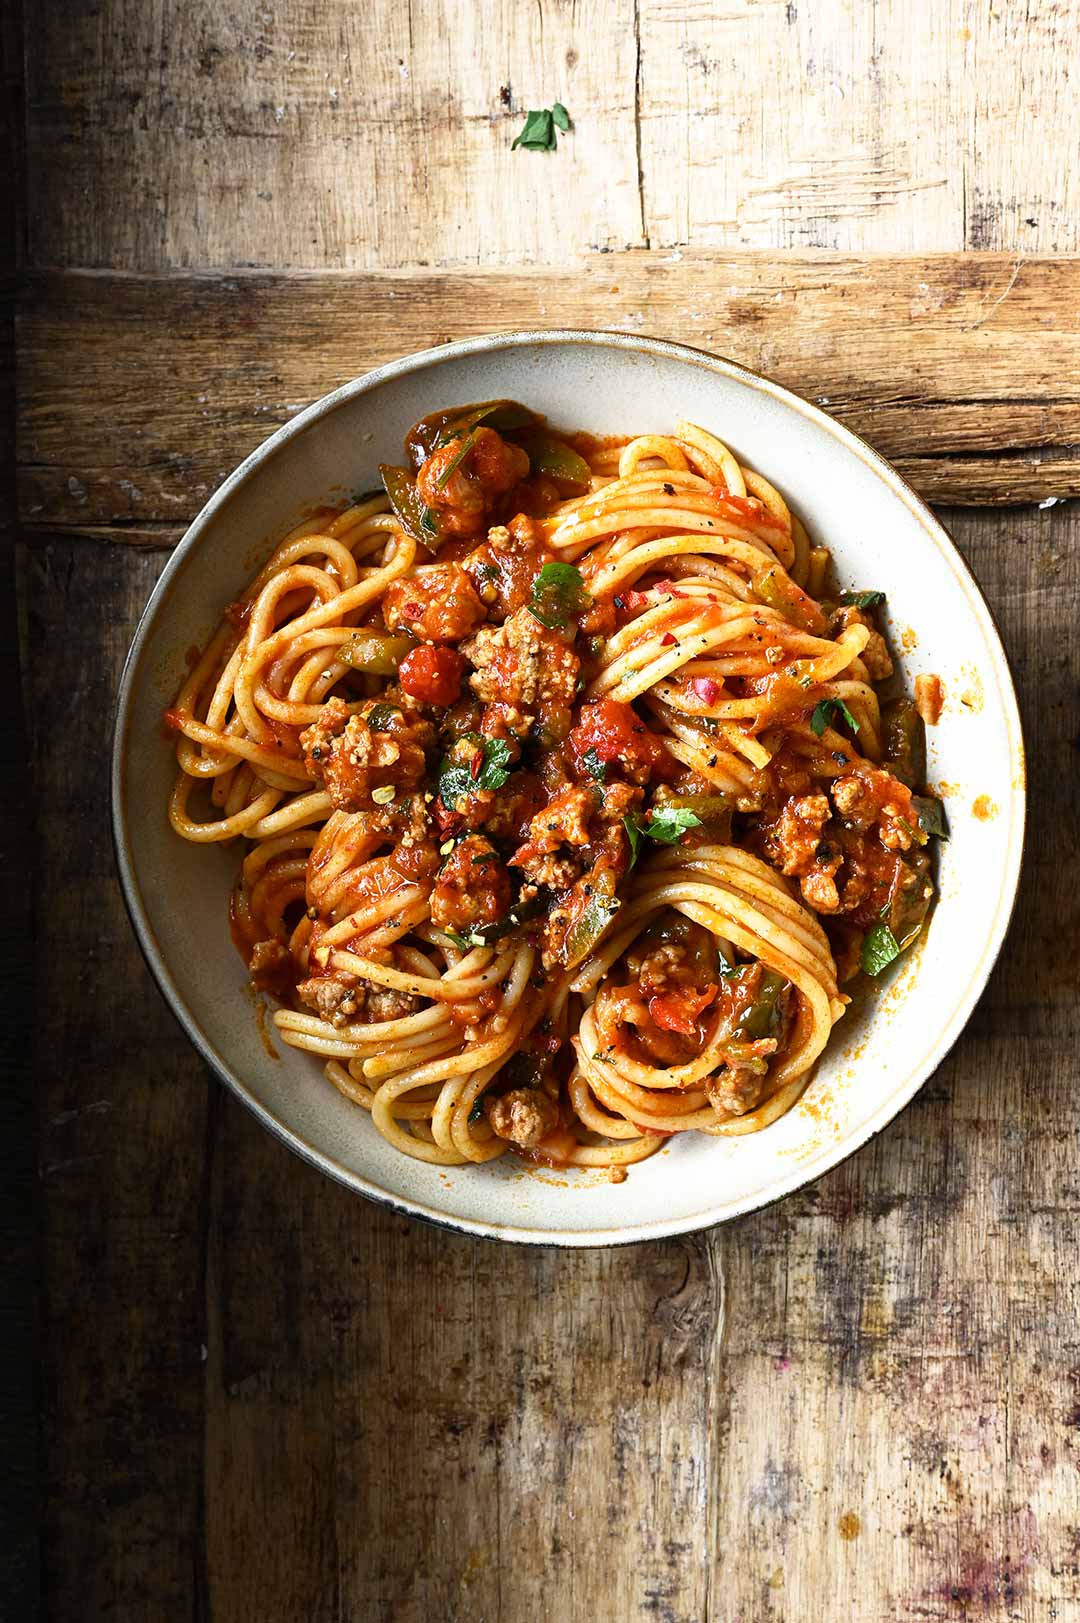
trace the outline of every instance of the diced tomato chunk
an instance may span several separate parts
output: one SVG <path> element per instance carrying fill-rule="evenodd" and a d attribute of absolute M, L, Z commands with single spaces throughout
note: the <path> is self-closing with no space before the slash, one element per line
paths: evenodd
<path fill-rule="evenodd" d="M 648 729 L 630 705 L 608 698 L 582 706 L 578 722 L 569 735 L 571 756 L 579 773 L 583 768 L 583 759 L 588 751 L 593 750 L 598 760 L 606 765 L 619 764 L 623 771 L 649 779 L 670 780 L 678 773 L 678 765 L 660 738 Z"/>
<path fill-rule="evenodd" d="M 447 708 L 460 698 L 462 676 L 465 668 L 465 660 L 456 650 L 448 647 L 422 645 L 412 650 L 401 663 L 399 670 L 399 682 L 404 691 L 420 701 Z"/>
<path fill-rule="evenodd" d="M 664 1029 L 688 1036 L 697 1036 L 698 1018 L 706 1007 L 715 1000 L 719 988 L 714 984 L 700 991 L 690 987 L 677 987 L 648 999 L 648 1008 L 650 1016 L 656 1024 Z"/>

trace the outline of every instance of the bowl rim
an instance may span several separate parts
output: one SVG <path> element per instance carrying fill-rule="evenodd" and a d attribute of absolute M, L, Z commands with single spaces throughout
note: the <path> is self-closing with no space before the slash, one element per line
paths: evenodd
<path fill-rule="evenodd" d="M 110 778 L 112 836 L 122 895 L 140 950 L 166 1003 L 200 1056 L 261 1124 L 299 1156 L 351 1190 L 397 1212 L 463 1234 L 541 1247 L 593 1248 L 639 1243 L 708 1229 L 769 1206 L 842 1164 L 895 1119 L 949 1054 L 967 1024 L 1000 953 L 1015 907 L 1023 856 L 1026 816 L 1025 753 L 1021 718 L 1008 659 L 996 623 L 970 567 L 930 508 L 889 462 L 857 434 L 800 395 L 730 359 L 672 340 L 600 329 L 515 329 L 458 340 L 398 358 L 347 382 L 314 401 L 248 454 L 201 508 L 172 553 L 141 614 L 122 669 L 117 695 Z M 159 947 L 141 893 L 127 828 L 127 767 L 134 695 L 147 643 L 186 560 L 222 510 L 278 451 L 336 410 L 392 379 L 469 355 L 568 344 L 628 350 L 692 365 L 750 386 L 810 420 L 871 468 L 903 503 L 948 562 L 990 647 L 1012 755 L 1013 783 L 1007 807 L 1008 847 L 994 922 L 977 965 L 933 1049 L 913 1068 L 856 1130 L 785 1173 L 760 1194 L 723 1203 L 694 1214 L 612 1228 L 561 1230 L 451 1215 L 420 1200 L 391 1193 L 307 1141 L 263 1103 L 207 1037 L 179 989 Z"/>

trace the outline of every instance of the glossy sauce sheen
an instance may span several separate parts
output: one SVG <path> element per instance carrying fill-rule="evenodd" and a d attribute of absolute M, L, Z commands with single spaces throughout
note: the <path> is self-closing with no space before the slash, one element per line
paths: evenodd
<path fill-rule="evenodd" d="M 614 536 L 567 556 L 550 542 L 569 509 L 597 485 L 582 452 L 611 466 L 621 443 L 555 435 L 529 408 L 506 401 L 433 413 L 408 432 L 405 465 L 381 469 L 395 514 L 418 548 L 414 564 L 364 607 L 339 654 L 344 671 L 305 728 L 268 717 L 267 745 L 302 764 L 334 814 L 308 856 L 304 883 L 293 860 L 285 908 L 262 940 L 257 884 L 233 918 L 234 934 L 258 984 L 342 1030 L 352 1021 L 403 1021 L 424 1006 L 417 989 L 434 974 L 427 937 L 386 950 L 377 946 L 380 919 L 403 937 L 390 910 L 426 902 L 423 917 L 464 955 L 481 946 L 510 962 L 520 942 L 536 950 L 529 987 L 552 992 L 554 1013 L 533 1021 L 475 1105 L 473 1116 L 520 1153 L 558 1163 L 581 1138 L 569 1099 L 578 1004 L 567 1001 L 566 984 L 612 932 L 646 862 L 669 852 L 744 850 L 761 859 L 825 925 L 842 980 L 857 972 L 870 937 L 901 947 L 920 929 L 933 891 L 916 790 L 926 771 L 919 715 L 902 700 L 881 718 L 890 761 L 871 762 L 855 748 L 844 707 L 808 688 L 807 663 L 783 651 L 792 626 L 818 649 L 857 628 L 865 681 L 889 674 L 892 662 L 870 610 L 814 596 L 772 557 L 791 547 L 792 521 L 757 496 L 672 471 L 649 500 L 697 527 L 760 539 L 767 551 L 735 543 L 744 603 L 734 600 L 746 652 L 725 666 L 722 638 L 708 675 L 672 667 L 666 701 L 693 726 L 692 748 L 705 750 L 700 771 L 684 754 L 649 694 L 629 700 L 604 691 L 611 642 L 629 649 L 655 623 L 655 658 L 680 647 L 687 624 L 705 641 L 732 620 L 733 598 L 679 565 L 672 577 L 651 566 L 605 591 L 603 572 L 636 538 Z M 752 1113 L 768 1095 L 768 1073 L 806 1029 L 807 1011 L 786 975 L 739 951 L 676 909 L 665 910 L 627 944 L 603 976 L 592 1004 L 596 1064 L 685 1069 L 721 1037 L 724 1045 L 698 1090 L 720 1121 Z M 507 1025 L 499 978 L 443 1003 L 451 1025 L 482 1051 Z M 707 771 L 733 738 L 762 739 L 764 755 L 736 792 L 720 791 Z M 727 706 L 754 716 L 735 736 L 709 718 Z M 255 609 L 252 595 L 229 607 L 228 621 L 242 632 Z M 653 1139 L 672 1130 L 662 1108 L 658 1121 L 627 1119 Z M 352 961 L 392 968 L 391 982 L 371 983 Z M 344 931 L 351 915 L 371 920 L 352 942 Z M 188 716 L 175 706 L 169 720 L 182 733 Z"/>

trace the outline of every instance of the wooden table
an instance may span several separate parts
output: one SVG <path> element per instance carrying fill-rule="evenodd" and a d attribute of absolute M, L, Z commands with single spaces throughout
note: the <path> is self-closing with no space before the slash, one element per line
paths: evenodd
<path fill-rule="evenodd" d="M 342 0 L 45 4 L 27 14 L 24 268 L 20 313 L 19 555 L 26 683 L 38 807 L 37 1069 L 43 1269 L 44 1571 L 50 1617 L 234 1622 L 647 1619 L 685 1622 L 1080 1618 L 1080 1178 L 1077 1167 L 1080 688 L 1080 491 L 1080 260 L 1080 175 L 1074 63 L 1078 0 L 910 7 L 845 0 L 595 1 L 428 9 Z M 566 322 L 658 332 L 729 353 L 824 401 L 900 462 L 940 509 L 998 616 L 1019 685 L 1030 755 L 1031 833 L 1019 912 L 992 982 L 962 1042 L 899 1121 L 834 1173 L 775 1207 L 711 1234 L 608 1252 L 525 1252 L 440 1233 L 357 1200 L 290 1155 L 217 1087 L 172 1022 L 140 961 L 118 896 L 107 829 L 107 766 L 114 687 L 135 619 L 180 531 L 239 457 L 311 398 L 378 359 L 475 330 Z M 554 155 L 509 150 L 525 110 L 562 98 L 575 121 Z"/>

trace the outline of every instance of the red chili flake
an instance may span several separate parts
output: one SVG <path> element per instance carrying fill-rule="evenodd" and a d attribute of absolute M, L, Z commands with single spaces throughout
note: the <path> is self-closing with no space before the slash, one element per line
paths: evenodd
<path fill-rule="evenodd" d="M 663 646 L 669 646 L 677 644 L 678 639 L 670 632 L 665 632 L 665 633 L 661 640 Z"/>
<path fill-rule="evenodd" d="M 655 589 L 668 594 L 678 599 L 686 600 L 687 594 L 680 591 L 672 579 L 663 578 L 655 583 Z"/>
<path fill-rule="evenodd" d="M 447 808 L 440 795 L 435 797 L 429 808 L 441 835 L 456 834 L 464 831 L 464 821 L 462 817 L 451 809 Z"/>
<path fill-rule="evenodd" d="M 423 606 L 415 602 L 409 602 L 403 606 L 402 612 L 407 619 L 414 620 L 420 618 L 423 612 Z"/>
<path fill-rule="evenodd" d="M 721 689 L 716 681 L 707 677 L 695 677 L 690 681 L 690 686 L 695 695 L 705 704 L 714 704 L 720 697 Z"/>
<path fill-rule="evenodd" d="M 478 779 L 483 765 L 483 750 L 478 750 L 472 756 L 470 762 L 470 774 L 474 781 Z"/>
<path fill-rule="evenodd" d="M 717 997 L 719 989 L 715 984 L 699 992 L 690 987 L 677 987 L 666 993 L 662 993 L 649 999 L 648 1007 L 651 1018 L 661 1028 L 692 1037 L 696 1031 L 698 1019 L 702 1012 Z"/>
<path fill-rule="evenodd" d="M 622 594 L 622 603 L 625 608 L 631 611 L 640 610 L 648 605 L 649 599 L 647 594 L 636 589 L 632 589 Z"/>

